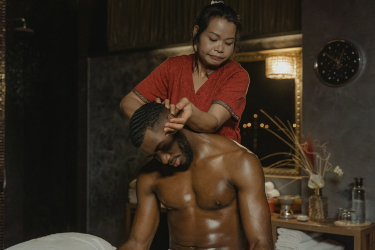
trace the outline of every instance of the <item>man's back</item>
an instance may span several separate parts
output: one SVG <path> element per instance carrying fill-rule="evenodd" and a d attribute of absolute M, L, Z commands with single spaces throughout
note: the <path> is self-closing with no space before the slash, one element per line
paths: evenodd
<path fill-rule="evenodd" d="M 182 171 L 167 165 L 150 166 L 143 169 L 138 181 L 142 181 L 142 174 L 152 176 L 152 189 L 159 200 L 168 210 L 168 221 L 171 243 L 171 247 L 175 249 L 184 249 L 183 246 L 204 248 L 245 250 L 246 239 L 239 212 L 238 201 L 238 190 L 236 184 L 237 175 L 244 174 L 241 165 L 254 155 L 244 148 L 229 139 L 215 135 L 198 135 L 204 146 L 199 153 L 194 154 L 195 160 L 188 169 Z M 204 143 L 208 139 L 210 143 Z"/>

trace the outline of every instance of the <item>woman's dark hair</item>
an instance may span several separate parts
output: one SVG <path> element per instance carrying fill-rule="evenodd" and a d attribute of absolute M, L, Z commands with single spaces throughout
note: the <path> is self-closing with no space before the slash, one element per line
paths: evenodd
<path fill-rule="evenodd" d="M 229 22 L 235 23 L 236 28 L 235 43 L 235 51 L 237 48 L 237 44 L 239 40 L 240 34 L 242 30 L 242 25 L 239 16 L 234 9 L 229 6 L 222 3 L 216 3 L 211 5 L 206 6 L 197 17 L 195 20 L 194 27 L 196 24 L 199 28 L 196 34 L 192 40 L 194 52 L 195 50 L 195 46 L 198 41 L 199 43 L 200 36 L 207 28 L 210 22 L 213 18 L 217 17 L 225 19 Z"/>

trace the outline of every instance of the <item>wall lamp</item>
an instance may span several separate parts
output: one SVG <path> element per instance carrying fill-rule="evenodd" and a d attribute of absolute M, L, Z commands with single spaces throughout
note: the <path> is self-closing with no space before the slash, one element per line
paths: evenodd
<path fill-rule="evenodd" d="M 276 79 L 292 79 L 296 78 L 296 59 L 294 56 L 276 55 L 273 55 L 266 57 L 265 61 L 266 65 L 266 76 L 267 78 Z"/>

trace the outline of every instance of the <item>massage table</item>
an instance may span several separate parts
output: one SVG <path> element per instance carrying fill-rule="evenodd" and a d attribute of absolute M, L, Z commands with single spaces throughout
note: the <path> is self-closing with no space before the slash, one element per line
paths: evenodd
<path fill-rule="evenodd" d="M 70 233 L 62 233 L 54 234 L 39 238 L 30 240 L 13 246 L 6 249 L 7 250 L 115 250 L 116 248 L 112 246 L 106 241 L 98 237 L 91 235 L 87 234 L 68 232 Z"/>

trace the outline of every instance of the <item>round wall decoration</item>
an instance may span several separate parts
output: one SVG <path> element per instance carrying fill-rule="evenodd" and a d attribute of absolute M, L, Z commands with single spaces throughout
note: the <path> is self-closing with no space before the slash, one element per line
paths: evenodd
<path fill-rule="evenodd" d="M 325 84 L 333 87 L 337 87 L 342 86 L 354 79 L 359 70 L 361 59 L 357 49 L 349 42 L 345 40 L 332 40 L 325 44 L 317 56 L 314 65 L 315 71 L 321 81 Z"/>

